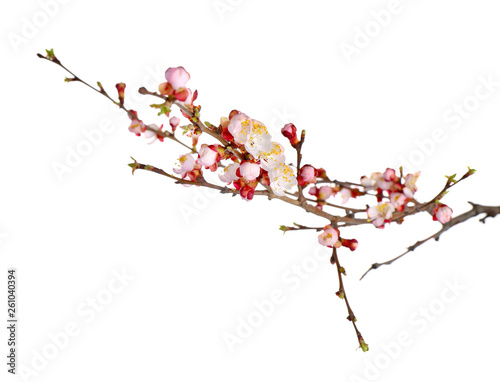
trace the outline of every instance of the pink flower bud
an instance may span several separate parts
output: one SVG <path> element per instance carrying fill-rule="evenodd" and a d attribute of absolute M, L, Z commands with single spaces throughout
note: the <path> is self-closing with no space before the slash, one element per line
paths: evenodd
<path fill-rule="evenodd" d="M 452 217 L 452 214 L 453 210 L 445 204 L 439 203 L 438 204 L 434 209 L 433 212 L 433 219 L 434 221 L 438 221 L 443 224 L 444 224 L 450 221 Z"/>
<path fill-rule="evenodd" d="M 238 176 L 242 177 L 246 180 L 248 181 L 252 181 L 256 179 L 260 174 L 261 170 L 260 166 L 256 163 L 249 161 L 243 161 L 240 166 L 236 173 Z"/>
<path fill-rule="evenodd" d="M 383 175 L 384 180 L 388 182 L 393 182 L 397 181 L 397 178 L 395 170 L 390 168 L 387 168 Z"/>
<path fill-rule="evenodd" d="M 202 145 L 199 151 L 199 155 L 197 161 L 200 164 L 205 167 L 209 167 L 216 163 L 219 158 L 220 160 L 220 155 L 217 151 L 217 145 L 213 145 L 209 146 L 205 144 L 203 145 Z"/>
<path fill-rule="evenodd" d="M 161 83 L 158 87 L 159 93 L 162 95 L 167 95 L 169 96 L 173 94 L 174 92 L 174 90 L 172 86 L 169 82 L 163 82 L 165 83 Z"/>
<path fill-rule="evenodd" d="M 313 166 L 309 165 L 304 165 L 300 170 L 297 179 L 299 185 L 303 186 L 310 183 L 316 183 L 316 177 L 317 171 Z"/>
<path fill-rule="evenodd" d="M 315 186 L 314 186 L 310 188 L 308 192 L 311 195 L 317 197 L 319 196 L 319 189 Z"/>
<path fill-rule="evenodd" d="M 174 95 L 176 99 L 182 102 L 185 102 L 188 98 L 190 94 L 189 91 L 189 89 L 182 87 L 174 91 Z"/>
<path fill-rule="evenodd" d="M 171 84 L 173 89 L 176 90 L 180 88 L 184 88 L 190 78 L 189 73 L 181 66 L 175 68 L 171 67 L 166 71 L 165 76 L 167 81 Z"/>
<path fill-rule="evenodd" d="M 169 119 L 170 126 L 172 127 L 172 131 L 175 132 L 175 131 L 178 126 L 180 122 L 180 118 L 174 116 Z"/>
<path fill-rule="evenodd" d="M 255 192 L 255 188 L 254 188 L 249 185 L 246 185 L 240 189 L 240 195 L 244 200 L 248 201 L 252 200 Z"/>
<path fill-rule="evenodd" d="M 289 123 L 284 126 L 281 131 L 284 136 L 289 139 L 290 143 L 293 146 L 300 142 L 299 141 L 297 137 L 297 130 L 293 123 Z"/>

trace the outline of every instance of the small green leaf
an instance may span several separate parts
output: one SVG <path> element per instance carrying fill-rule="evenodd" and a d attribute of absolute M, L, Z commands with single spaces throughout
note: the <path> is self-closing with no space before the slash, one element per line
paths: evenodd
<path fill-rule="evenodd" d="M 127 165 L 132 168 L 132 174 L 134 175 L 135 170 L 138 168 L 138 163 L 132 156 L 131 158 L 134 162 L 135 163 L 131 163 Z"/>
<path fill-rule="evenodd" d="M 283 231 L 283 233 L 287 232 L 289 229 L 289 227 L 282 225 L 278 228 L 282 231 Z"/>
<path fill-rule="evenodd" d="M 365 342 L 364 340 L 360 340 L 360 346 L 363 351 L 364 352 L 365 352 L 369 351 L 369 347 L 368 346 Z"/>
<path fill-rule="evenodd" d="M 101 83 L 102 82 L 97 81 L 97 84 L 100 89 L 101 93 L 106 93 Z"/>
<path fill-rule="evenodd" d="M 446 176 L 447 180 L 448 178 L 448 182 L 449 184 L 453 183 L 456 183 L 457 181 L 455 180 L 456 174 L 454 174 L 450 176 Z"/>

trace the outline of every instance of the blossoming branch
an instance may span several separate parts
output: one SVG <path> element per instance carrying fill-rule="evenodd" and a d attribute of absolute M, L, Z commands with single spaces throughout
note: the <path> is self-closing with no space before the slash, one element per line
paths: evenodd
<path fill-rule="evenodd" d="M 264 123 L 238 110 L 232 110 L 216 124 L 201 121 L 201 106 L 195 104 L 198 93 L 187 86 L 191 75 L 182 67 L 168 68 L 165 73 L 165 82 L 158 84 L 158 90 L 139 89 L 139 93 L 159 99 L 159 103 L 150 106 L 158 110 L 158 115 L 164 122 L 160 125 L 144 122 L 138 111 L 126 108 L 126 85 L 122 83 L 116 84 L 117 100 L 110 96 L 99 81 L 95 87 L 84 81 L 67 69 L 55 55 L 53 50 L 46 50 L 47 54 L 37 56 L 60 66 L 71 75 L 64 80 L 68 82 L 81 82 L 102 95 L 126 112 L 130 119 L 129 131 L 138 136 L 143 136 L 151 143 L 172 140 L 182 148 L 175 167 L 169 172 L 151 165 L 139 163 L 135 159 L 130 165 L 133 174 L 136 170 L 150 171 L 174 180 L 178 184 L 216 189 L 225 194 L 238 195 L 247 202 L 258 196 L 279 200 L 297 207 L 326 220 L 325 224 L 315 227 L 309 227 L 295 223 L 291 226 L 280 226 L 283 232 L 299 230 L 313 230 L 319 232 L 317 239 L 319 244 L 332 249 L 331 263 L 336 266 L 339 284 L 337 296 L 344 300 L 348 311 L 347 319 L 352 323 L 361 349 L 366 352 L 369 348 L 357 327 L 357 320 L 347 298 L 343 278 L 347 274 L 339 259 L 338 250 L 343 247 L 353 251 L 359 246 L 356 238 L 345 238 L 343 232 L 345 227 L 369 224 L 380 230 L 390 223 L 401 224 L 406 217 L 422 212 L 429 212 L 434 220 L 444 225 L 436 234 L 408 248 L 407 252 L 382 264 L 374 263 L 368 271 L 391 263 L 430 239 L 437 239 L 445 231 L 454 225 L 482 213 L 487 214 L 482 220 L 500 214 L 500 207 L 491 207 L 472 204 L 473 208 L 469 213 L 452 218 L 452 209 L 440 201 L 451 188 L 475 172 L 471 168 L 458 180 L 455 175 L 447 177 L 447 181 L 431 200 L 421 203 L 416 200 L 417 183 L 420 173 L 404 174 L 401 167 L 398 171 L 390 168 L 361 177 L 358 183 L 340 181 L 330 177 L 324 168 L 310 164 L 303 164 L 301 150 L 305 140 L 305 129 L 299 133 L 295 125 L 288 122 L 280 132 L 289 142 L 290 147 L 286 148 L 272 137 Z M 356 208 L 348 206 L 349 201 L 359 198 L 366 199 L 366 208 Z M 204 177 L 207 172 L 218 173 L 219 183 L 210 182 Z M 341 196 L 341 204 L 331 202 L 336 195 Z M 210 141 L 199 144 L 202 136 Z M 179 111 L 173 115 L 175 106 Z"/>

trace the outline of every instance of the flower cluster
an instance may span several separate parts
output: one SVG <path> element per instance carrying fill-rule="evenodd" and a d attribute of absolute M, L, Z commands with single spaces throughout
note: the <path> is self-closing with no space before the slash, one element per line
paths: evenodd
<path fill-rule="evenodd" d="M 378 204 L 369 207 L 367 210 L 368 219 L 378 228 L 384 228 L 385 224 L 391 222 L 393 217 L 393 213 L 404 211 L 409 202 L 414 201 L 414 196 L 417 190 L 416 183 L 420 175 L 420 172 L 403 176 L 402 171 L 399 177 L 394 169 L 388 168 L 384 173 L 376 172 L 371 174 L 370 177 L 365 176 L 361 177 L 360 182 L 366 191 L 374 191 Z M 438 203 L 433 214 L 433 219 L 437 220 L 443 224 L 451 220 L 452 210 L 448 206 Z"/>
<path fill-rule="evenodd" d="M 408 174 L 403 177 L 401 173 L 399 177 L 394 169 L 388 168 L 384 173 L 376 172 L 371 174 L 370 177 L 362 176 L 360 182 L 366 191 L 375 191 L 375 195 L 377 199 L 378 204 L 370 207 L 367 210 L 368 219 L 378 228 L 384 228 L 385 224 L 390 222 L 395 211 L 403 212 L 409 202 L 413 200 L 414 195 L 417 190 L 416 183 L 421 172 L 413 174 Z"/>
<path fill-rule="evenodd" d="M 246 154 L 244 160 L 239 163 L 233 163 L 219 176 L 222 181 L 229 182 L 233 181 L 236 189 L 240 190 L 240 194 L 244 199 L 249 200 L 253 198 L 255 187 L 260 183 L 271 188 L 275 195 L 284 196 L 286 191 L 292 191 L 293 187 L 297 185 L 297 180 L 291 167 L 285 163 L 284 147 L 277 142 L 273 141 L 265 125 L 259 121 L 252 119 L 244 113 L 233 111 L 226 122 L 227 128 L 225 135 L 225 139 L 234 144 Z"/>
<path fill-rule="evenodd" d="M 376 198 L 377 204 L 369 206 L 365 211 L 369 222 L 379 229 L 394 220 L 394 214 L 404 212 L 409 202 L 413 201 L 417 188 L 416 183 L 421 173 L 403 175 L 401 170 L 399 175 L 394 169 L 388 168 L 383 173 L 377 172 L 361 177 L 360 184 L 340 184 L 329 180 L 324 169 L 315 167 L 310 164 L 302 165 L 295 173 L 293 168 L 286 163 L 285 150 L 281 144 L 273 140 L 266 126 L 262 123 L 237 110 L 232 110 L 227 118 L 222 116 L 218 127 L 207 123 L 207 128 L 219 135 L 221 144 L 202 144 L 199 149 L 195 149 L 202 131 L 199 125 L 199 107 L 192 105 L 198 91 L 193 92 L 186 86 L 191 75 L 182 67 L 168 68 L 165 75 L 167 81 L 159 85 L 159 93 L 167 98 L 164 104 L 151 106 L 160 108 L 160 113 L 169 117 L 170 107 L 173 103 L 179 103 L 195 114 L 190 116 L 181 108 L 182 115 L 188 119 L 190 123 L 182 127 L 183 133 L 193 139 L 193 151 L 180 156 L 178 162 L 178 167 L 173 170 L 178 175 L 193 182 L 204 182 L 203 170 L 217 171 L 220 167 L 219 180 L 227 185 L 232 185 L 244 200 L 252 200 L 259 184 L 281 198 L 287 192 L 292 193 L 297 185 L 300 192 L 309 187 L 307 193 L 315 198 L 317 210 L 321 210 L 327 205 L 331 205 L 328 200 L 339 194 L 343 205 L 360 196 L 371 196 Z M 328 247 L 347 247 L 354 251 L 359 243 L 354 239 L 342 239 L 338 229 L 327 224 L 318 237 L 319 243 Z M 162 126 L 151 125 L 146 126 L 137 116 L 133 110 L 129 130 L 137 135 L 144 133 L 146 137 L 152 137 L 151 143 L 157 140 L 163 141 Z M 281 133 L 299 153 L 302 142 L 297 135 L 297 127 L 289 122 L 282 128 Z M 451 218 L 452 210 L 447 206 L 437 202 L 433 212 L 433 219 L 446 224 Z M 168 119 L 173 135 L 180 123 L 180 117 L 173 116 Z M 121 103 L 123 99 L 124 84 L 117 87 Z M 396 218 L 399 223 L 403 220 L 401 214 Z"/>
<path fill-rule="evenodd" d="M 182 67 L 168 68 L 165 75 L 167 81 L 159 85 L 159 94 L 165 97 L 165 103 L 151 106 L 160 109 L 160 114 L 165 114 L 169 119 L 169 123 L 173 135 L 180 124 L 180 118 L 176 116 L 170 117 L 171 105 L 178 102 L 196 115 L 192 117 L 181 108 L 182 115 L 189 120 L 189 124 L 182 126 L 183 134 L 192 138 L 193 142 L 193 151 L 188 153 L 180 156 L 178 166 L 173 171 L 184 179 L 197 180 L 203 181 L 203 169 L 208 169 L 214 173 L 220 166 L 223 170 L 219 175 L 219 179 L 226 184 L 232 184 L 244 200 L 252 200 L 256 189 L 259 184 L 270 188 L 275 195 L 283 196 L 297 185 L 297 179 L 291 166 L 285 163 L 286 159 L 283 146 L 277 142 L 273 141 L 266 126 L 261 122 L 251 118 L 244 113 L 234 110 L 229 114 L 229 118 L 222 117 L 218 128 L 207 123 L 210 128 L 220 134 L 222 144 L 202 144 L 200 148 L 196 150 L 197 142 L 202 130 L 198 124 L 199 107 L 192 105 L 197 96 L 197 91 L 193 92 L 186 86 L 191 75 Z M 135 111 L 131 111 L 131 123 L 129 130 L 139 136 L 143 133 L 148 138 L 152 138 L 151 143 L 157 140 L 163 142 L 164 135 L 163 126 L 152 125 L 146 126 L 143 121 L 139 119 Z M 284 128 L 293 143 L 298 142 L 295 126 L 288 124 Z M 123 90 L 120 86 L 121 95 L 120 101 L 123 95 Z M 197 154 L 197 158 L 193 157 L 194 150 Z M 235 150 L 241 155 L 236 155 Z"/>

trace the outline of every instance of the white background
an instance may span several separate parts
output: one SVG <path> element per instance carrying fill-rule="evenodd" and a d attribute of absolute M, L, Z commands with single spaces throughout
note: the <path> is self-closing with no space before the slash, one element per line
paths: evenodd
<path fill-rule="evenodd" d="M 468 210 L 467 201 L 498 206 L 499 85 L 475 106 L 473 98 L 482 78 L 500 81 L 498 4 L 494 1 L 402 1 L 382 28 L 373 13 L 389 9 L 388 1 L 141 1 L 69 1 L 47 8 L 32 0 L 2 5 L 2 123 L 0 143 L 2 180 L 0 285 L 6 286 L 7 267 L 16 267 L 19 278 L 19 363 L 33 374 L 23 380 L 43 381 L 134 380 L 301 381 L 371 381 L 471 380 L 496 375 L 500 333 L 498 327 L 498 218 L 482 224 L 475 219 L 459 226 L 392 265 L 373 272 L 361 282 L 357 280 L 371 264 L 401 254 L 407 246 L 437 231 L 440 225 L 428 216 L 411 217 L 401 226 L 389 225 L 384 231 L 368 227 L 346 229 L 342 235 L 360 240 L 357 252 L 340 251 L 341 260 L 347 270 L 346 289 L 370 352 L 360 352 L 343 303 L 334 294 L 338 287 L 335 269 L 325 257 L 314 270 L 318 246 L 315 232 L 281 234 L 278 225 L 296 223 L 322 225 L 326 223 L 278 201 L 256 200 L 249 203 L 224 195 L 208 196 L 193 188 L 185 188 L 155 174 L 129 171 L 130 156 L 169 171 L 184 150 L 171 142 L 150 144 L 128 132 L 128 121 L 111 103 L 82 85 L 63 83 L 64 70 L 35 56 L 52 47 L 61 61 L 91 83 L 99 80 L 112 95 L 116 82 L 126 82 L 129 105 L 144 111 L 152 101 L 130 94 L 143 85 L 153 90 L 167 67 L 182 65 L 191 73 L 190 88 L 199 90 L 203 119 L 214 123 L 236 108 L 265 123 L 275 133 L 288 121 L 307 131 L 303 162 L 325 167 L 332 178 L 355 181 L 362 175 L 399 165 L 414 155 L 420 162 L 419 199 L 429 199 L 444 185 L 444 175 L 465 172 L 468 165 L 479 171 L 443 199 L 458 214 Z M 236 334 L 239 316 L 246 320 L 255 310 L 254 301 L 267 300 L 275 288 L 283 293 L 285 301 L 231 353 L 223 338 L 224 333 Z M 65 164 L 68 152 L 86 140 L 85 134 L 108 122 L 114 126 L 81 162 L 58 178 L 53 163 Z M 89 313 L 88 298 L 109 298 L 108 284 L 124 270 L 132 279 L 99 312 Z M 457 126 L 442 116 L 466 99 L 476 109 Z M 356 53 L 346 57 L 340 45 L 352 45 L 366 27 L 372 35 Z M 414 153 L 438 128 L 446 132 L 442 142 L 427 145 L 428 155 Z M 286 281 L 292 269 L 305 265 L 310 269 L 299 286 Z M 409 346 L 386 348 L 407 332 Z M 79 333 L 67 340 L 60 333 L 73 324 Z M 457 296 L 446 290 L 449 282 L 464 286 Z M 165 123 L 151 113 L 143 112 L 147 123 Z M 8 335 L 4 329 L 0 337 L 2 360 Z M 198 210 L 188 218 L 181 212 L 187 206 Z M 437 314 L 422 319 L 421 307 Z M 59 347 L 53 346 L 52 337 L 59 337 Z M 1 380 L 7 374 L 2 361 Z"/>

